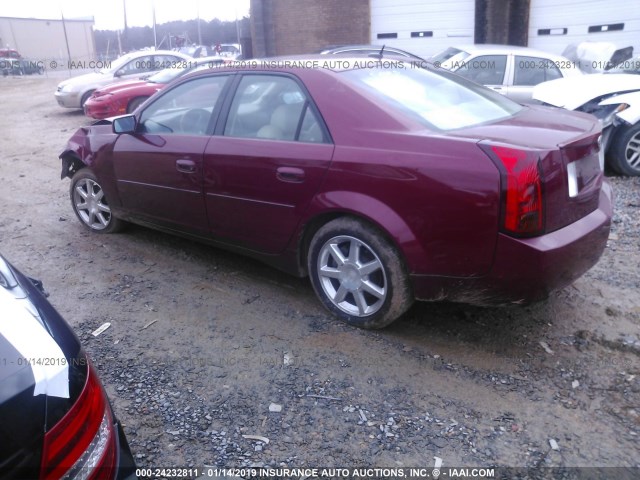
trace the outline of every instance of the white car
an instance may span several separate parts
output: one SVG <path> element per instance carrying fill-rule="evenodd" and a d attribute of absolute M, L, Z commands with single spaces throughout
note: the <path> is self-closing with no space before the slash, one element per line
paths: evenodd
<path fill-rule="evenodd" d="M 130 53 L 120 57 L 112 62 L 108 68 L 71 78 L 60 83 L 55 93 L 55 98 L 60 106 L 68 108 L 81 108 L 95 90 L 108 84 L 137 78 L 150 73 L 174 66 L 184 68 L 190 62 L 194 61 L 193 57 L 174 51 L 139 51 Z"/>
<path fill-rule="evenodd" d="M 560 78 L 582 76 L 583 72 L 574 63 L 564 57 L 526 47 L 503 45 L 479 44 L 475 45 L 464 45 L 451 47 L 429 59 L 438 67 L 452 71 L 464 77 L 493 89 L 520 103 L 527 103 L 531 102 L 533 87 L 540 83 Z"/>
<path fill-rule="evenodd" d="M 618 173 L 631 176 L 640 176 L 640 75 L 634 74 L 603 73 L 585 75 L 581 77 L 561 79 L 543 83 L 534 88 L 533 99 L 547 105 L 589 113 L 599 118 L 603 125 L 603 146 L 609 166 Z"/>

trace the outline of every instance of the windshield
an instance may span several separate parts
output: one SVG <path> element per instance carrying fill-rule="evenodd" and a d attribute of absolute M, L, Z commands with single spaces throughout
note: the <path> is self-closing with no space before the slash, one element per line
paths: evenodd
<path fill-rule="evenodd" d="M 167 68 L 149 77 L 147 81 L 152 83 L 165 84 L 170 82 L 193 68 L 194 68 L 195 64 L 194 66 L 190 66 L 182 68 L 174 67 Z"/>
<path fill-rule="evenodd" d="M 404 68 L 368 69 L 349 70 L 341 73 L 351 82 L 371 93 L 376 99 L 384 102 L 392 108 L 413 118 L 428 128 L 440 130 L 451 130 L 499 120 L 510 117 L 522 109 L 520 105 L 493 91 L 445 71 L 436 71 L 420 68 L 410 68 L 406 63 Z"/>
<path fill-rule="evenodd" d="M 135 53 L 131 53 L 122 56 L 110 62 L 109 67 L 106 67 L 100 70 L 101 74 L 111 73 L 116 71 L 123 67 L 128 61 L 135 57 Z"/>

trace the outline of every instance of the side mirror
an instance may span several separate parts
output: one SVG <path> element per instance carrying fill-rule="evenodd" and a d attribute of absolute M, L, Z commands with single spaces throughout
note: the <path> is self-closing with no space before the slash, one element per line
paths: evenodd
<path fill-rule="evenodd" d="M 119 69 L 114 73 L 114 77 L 120 77 L 126 74 L 124 69 Z"/>
<path fill-rule="evenodd" d="M 113 132 L 119 134 L 131 134 L 135 132 L 136 126 L 136 119 L 134 115 L 128 115 L 120 117 L 113 120 Z"/>

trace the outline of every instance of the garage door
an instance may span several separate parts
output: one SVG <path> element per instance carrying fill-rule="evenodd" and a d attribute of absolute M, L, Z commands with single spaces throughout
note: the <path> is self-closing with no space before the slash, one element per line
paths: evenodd
<path fill-rule="evenodd" d="M 371 0 L 371 43 L 378 45 L 385 44 L 406 50 L 420 56 L 426 57 L 439 52 L 452 45 L 474 43 L 475 0 L 429 0 Z"/>
<path fill-rule="evenodd" d="M 530 9 L 529 34 L 529 46 L 554 53 L 561 53 L 568 44 L 586 41 L 605 41 L 615 43 L 618 48 L 633 46 L 635 55 L 640 53 L 640 10 L 635 0 L 531 0 Z"/>

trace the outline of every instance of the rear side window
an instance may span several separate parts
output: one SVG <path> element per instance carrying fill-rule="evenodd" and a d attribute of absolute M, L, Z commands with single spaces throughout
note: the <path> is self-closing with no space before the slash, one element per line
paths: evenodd
<path fill-rule="evenodd" d="M 506 68 L 507 55 L 485 55 L 461 61 L 457 64 L 452 65 L 454 71 L 459 75 L 482 85 L 502 85 L 504 80 Z"/>
<path fill-rule="evenodd" d="M 369 93 L 372 102 L 377 103 L 383 102 L 391 108 L 403 113 L 429 128 L 440 130 L 451 130 L 507 118 L 522 110 L 521 106 L 505 97 L 489 89 L 465 80 L 441 69 L 435 70 L 416 68 L 388 68 L 386 69 L 361 69 L 345 71 L 340 73 L 357 88 Z"/>
<path fill-rule="evenodd" d="M 514 86 L 534 86 L 540 83 L 563 77 L 560 71 L 553 61 L 544 58 L 523 56 L 515 56 Z"/>
<path fill-rule="evenodd" d="M 228 116 L 224 132 L 224 136 L 289 141 L 297 141 L 313 143 L 325 143 L 326 139 L 320 122 L 311 105 L 310 101 L 297 83 L 291 78 L 275 75 L 246 75 L 241 79 L 233 99 Z"/>

